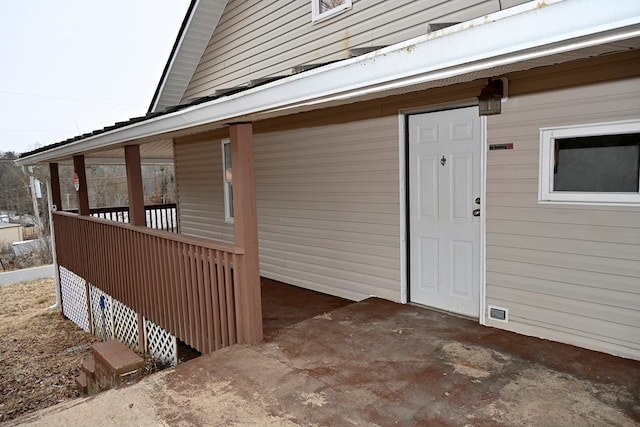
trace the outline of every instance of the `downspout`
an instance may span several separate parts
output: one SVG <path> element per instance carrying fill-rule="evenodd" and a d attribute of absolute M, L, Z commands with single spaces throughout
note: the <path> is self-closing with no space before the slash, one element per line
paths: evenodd
<path fill-rule="evenodd" d="M 50 180 L 46 180 L 47 188 L 48 206 L 51 245 L 51 250 L 53 261 L 54 273 L 56 296 L 56 303 L 48 308 L 52 311 L 61 307 L 62 298 L 61 297 L 61 289 L 59 267 L 57 261 L 55 233 L 55 229 L 53 223 L 53 210 L 58 209 L 52 203 L 52 192 Z"/>

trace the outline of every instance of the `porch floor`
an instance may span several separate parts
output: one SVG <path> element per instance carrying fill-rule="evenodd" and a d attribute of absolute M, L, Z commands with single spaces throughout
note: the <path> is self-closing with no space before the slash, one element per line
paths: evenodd
<path fill-rule="evenodd" d="M 263 314 L 263 331 L 265 340 L 270 340 L 277 334 L 278 330 L 289 327 L 296 323 L 353 303 L 352 301 L 308 290 L 261 277 L 262 304 Z"/>
<path fill-rule="evenodd" d="M 279 315 L 274 311 L 267 314 L 265 341 L 255 346 L 238 345 L 209 354 L 151 376 L 130 387 L 109 391 L 88 399 L 69 402 L 14 421 L 23 425 L 135 425 L 392 426 L 454 425 L 459 426 L 536 425 L 637 425 L 640 421 L 640 362 L 485 327 L 472 321 L 419 307 L 398 304 L 375 298 L 355 303 L 266 282 L 263 289 L 267 313 L 271 302 L 281 302 Z"/>

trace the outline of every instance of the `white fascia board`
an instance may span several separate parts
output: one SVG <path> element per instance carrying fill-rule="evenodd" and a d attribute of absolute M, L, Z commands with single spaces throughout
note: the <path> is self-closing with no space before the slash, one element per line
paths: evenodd
<path fill-rule="evenodd" d="M 150 109 L 150 111 L 154 111 L 157 109 L 158 105 L 167 93 L 165 92 L 168 81 L 172 76 L 176 68 L 176 63 L 178 56 L 182 50 L 185 39 L 189 33 L 195 12 L 198 8 L 199 0 L 196 0 L 196 4 L 193 9 L 193 10 L 188 18 L 184 32 L 177 37 L 181 38 L 177 42 L 177 46 L 171 57 L 169 59 L 169 65 L 166 74 L 163 74 L 159 83 L 158 93 L 154 103 Z"/>
<path fill-rule="evenodd" d="M 408 86 L 445 79 L 468 73 L 640 36 L 640 3 L 621 0 L 606 3 L 599 0 L 553 0 L 542 3 L 535 1 L 469 21 L 358 57 L 336 63 L 182 110 L 91 137 L 19 160 L 17 164 L 32 164 L 123 143 L 204 125 L 223 125 L 230 122 L 250 119 L 257 120 L 264 114 L 295 109 L 305 105 L 318 105 L 337 100 L 346 100 Z"/>
<path fill-rule="evenodd" d="M 161 106 L 173 100 L 173 104 L 179 103 L 186 88 L 217 26 L 227 4 L 227 0 L 197 0 L 187 21 L 185 29 L 181 35 L 173 55 L 170 59 L 167 73 L 162 76 L 162 80 L 159 84 L 158 94 L 150 111 L 155 111 Z M 167 86 L 173 86 L 174 92 L 167 91 Z M 179 87 L 178 92 L 174 90 Z"/>

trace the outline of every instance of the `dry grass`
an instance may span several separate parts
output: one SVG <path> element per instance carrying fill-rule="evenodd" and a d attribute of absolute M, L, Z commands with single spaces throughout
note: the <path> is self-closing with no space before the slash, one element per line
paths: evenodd
<path fill-rule="evenodd" d="M 79 372 L 82 360 L 91 356 L 87 345 L 97 339 L 93 336 L 84 332 L 70 321 L 64 318 L 59 310 L 51 312 L 47 308 L 55 303 L 55 293 L 53 281 L 48 279 L 25 283 L 0 286 L 0 422 L 10 420 L 20 415 L 44 408 L 78 396 L 74 381 Z"/>

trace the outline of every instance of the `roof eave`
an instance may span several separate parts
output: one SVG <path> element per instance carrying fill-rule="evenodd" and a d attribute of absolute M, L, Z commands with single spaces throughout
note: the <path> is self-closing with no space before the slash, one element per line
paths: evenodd
<path fill-rule="evenodd" d="M 277 113 L 282 115 L 309 106 L 319 106 L 333 102 L 345 102 L 374 94 L 382 95 L 386 92 L 402 87 L 439 81 L 483 70 L 489 70 L 508 64 L 526 61 L 640 36 L 640 5 L 635 2 L 616 2 L 616 8 L 597 0 L 572 1 L 571 0 L 546 2 L 542 8 L 539 2 L 531 2 L 435 32 L 365 55 L 289 77 L 232 95 L 140 122 L 60 147 L 20 159 L 17 164 L 33 164 L 128 142 L 138 142 L 161 135 L 165 135 L 200 126 L 210 129 L 223 126 L 227 123 L 240 120 L 257 120 Z"/>

